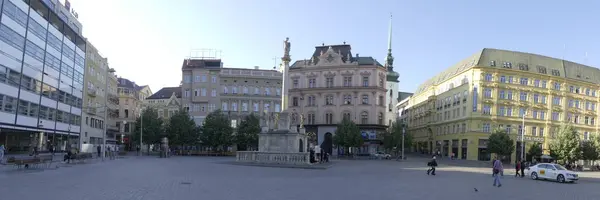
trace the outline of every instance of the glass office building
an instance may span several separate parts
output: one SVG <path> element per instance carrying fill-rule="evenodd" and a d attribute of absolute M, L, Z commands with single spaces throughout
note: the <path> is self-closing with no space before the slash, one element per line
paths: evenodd
<path fill-rule="evenodd" d="M 56 0 L 0 0 L 0 135 L 0 143 L 5 145 L 9 153 L 26 152 L 36 148 L 40 151 L 47 151 L 51 147 L 59 151 L 65 150 L 69 147 L 78 147 L 82 109 L 82 91 L 84 80 L 85 39 L 81 35 L 80 25 L 65 7 Z"/>

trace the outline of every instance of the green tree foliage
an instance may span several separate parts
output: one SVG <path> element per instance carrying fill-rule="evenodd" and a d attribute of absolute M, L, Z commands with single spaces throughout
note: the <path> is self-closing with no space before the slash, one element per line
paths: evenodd
<path fill-rule="evenodd" d="M 140 133 L 142 133 L 142 137 L 143 143 L 148 145 L 155 144 L 159 144 L 162 137 L 165 137 L 164 133 L 163 120 L 159 117 L 156 109 L 151 108 L 147 108 L 142 111 L 141 116 L 137 118 L 135 123 L 134 134 L 132 134 L 132 140 L 134 146 L 139 144 Z M 142 124 L 143 126 L 143 132 L 142 129 Z"/>
<path fill-rule="evenodd" d="M 592 161 L 600 159 L 600 149 L 599 138 L 596 134 L 592 134 L 590 138 L 590 140 L 584 141 L 581 144 L 581 151 L 582 153 L 581 158 L 584 160 L 592 160 Z"/>
<path fill-rule="evenodd" d="M 189 115 L 187 111 L 181 110 L 177 112 L 170 118 L 166 127 L 166 132 L 169 140 L 170 145 L 175 146 L 189 146 L 196 145 L 199 140 L 199 131 L 194 121 Z"/>
<path fill-rule="evenodd" d="M 341 147 L 348 149 L 354 147 L 359 147 L 365 143 L 361 135 L 360 129 L 358 127 L 354 122 L 348 119 L 344 118 L 341 123 L 338 124 L 333 139 L 333 143 Z"/>
<path fill-rule="evenodd" d="M 402 143 L 402 139 L 404 124 L 399 121 L 395 121 L 391 126 L 385 134 L 383 138 L 384 148 L 388 150 L 394 149 L 394 146 L 397 150 L 401 151 Z M 413 136 L 407 131 L 404 136 L 404 146 L 405 148 L 409 148 L 412 146 L 413 142 Z"/>
<path fill-rule="evenodd" d="M 238 150 L 243 151 L 248 149 L 248 147 L 252 147 L 257 148 L 258 146 L 258 135 L 261 131 L 260 122 L 259 118 L 253 114 L 246 116 L 239 126 L 237 132 L 235 136 L 235 141 L 238 147 Z"/>
<path fill-rule="evenodd" d="M 541 147 L 542 144 L 538 142 L 534 142 L 533 145 L 532 143 L 528 149 L 527 157 L 528 155 L 528 160 L 538 159 L 539 158 L 543 155 L 543 151 Z"/>
<path fill-rule="evenodd" d="M 494 153 L 501 156 L 510 156 L 514 150 L 515 146 L 514 142 L 509 136 L 504 129 L 495 129 L 493 133 L 489 136 L 488 145 L 488 150 L 492 153 Z"/>
<path fill-rule="evenodd" d="M 571 163 L 581 158 L 581 148 L 579 135 L 572 125 L 568 124 L 563 124 L 560 128 L 556 137 L 550 144 L 550 150 L 555 159 L 563 161 L 566 163 Z"/>
<path fill-rule="evenodd" d="M 209 114 L 208 114 L 204 121 L 204 124 L 202 128 L 202 134 L 200 134 L 200 139 L 203 145 L 210 146 L 213 150 L 224 150 L 233 144 L 233 139 L 232 137 L 233 133 L 233 129 L 230 125 L 230 121 L 227 115 L 225 115 L 221 110 L 217 110 Z"/>

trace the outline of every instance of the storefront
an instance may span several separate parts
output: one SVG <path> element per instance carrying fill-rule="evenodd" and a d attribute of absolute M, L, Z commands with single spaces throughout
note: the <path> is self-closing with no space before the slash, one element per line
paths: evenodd
<path fill-rule="evenodd" d="M 4 144 L 8 154 L 26 154 L 31 152 L 33 148 L 37 147 L 38 152 L 46 152 L 53 148 L 55 152 L 61 152 L 66 151 L 69 147 L 73 147 L 77 148 L 79 145 L 79 136 L 74 134 L 60 133 L 39 132 L 11 129 L 0 129 L 0 144 Z"/>
<path fill-rule="evenodd" d="M 488 139 L 479 139 L 478 146 L 478 160 L 481 161 L 490 161 L 491 159 L 491 154 L 488 150 L 487 146 L 488 142 Z"/>

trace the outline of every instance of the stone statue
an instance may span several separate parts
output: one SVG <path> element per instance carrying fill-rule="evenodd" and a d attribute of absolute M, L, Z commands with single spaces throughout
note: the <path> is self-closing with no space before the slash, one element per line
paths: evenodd
<path fill-rule="evenodd" d="M 284 57 L 288 57 L 290 52 L 291 44 L 289 41 L 289 39 L 287 36 L 286 39 L 284 42 Z"/>
<path fill-rule="evenodd" d="M 293 113 L 291 116 L 291 122 L 295 124 L 296 122 L 296 113 Z"/>
<path fill-rule="evenodd" d="M 303 127 L 304 123 L 304 114 L 300 114 L 300 128 L 305 128 Z"/>
<path fill-rule="evenodd" d="M 280 117 L 279 113 L 275 113 L 274 122 L 274 128 L 276 129 L 278 128 L 278 124 L 280 119 Z"/>

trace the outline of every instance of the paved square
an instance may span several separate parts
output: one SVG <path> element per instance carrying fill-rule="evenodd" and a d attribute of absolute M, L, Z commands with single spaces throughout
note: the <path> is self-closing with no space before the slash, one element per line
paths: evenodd
<path fill-rule="evenodd" d="M 168 159 L 134 157 L 112 161 L 93 163 L 29 173 L 9 173 L 4 170 L 0 172 L 0 199 L 5 200 L 29 199 L 76 200 L 175 200 L 183 199 L 238 200 L 250 199 L 255 200 L 310 200 L 333 199 L 357 200 L 374 199 L 380 200 L 397 199 L 463 199 L 484 200 L 529 199 L 600 199 L 600 179 L 586 178 L 575 184 L 562 184 L 544 181 L 534 181 L 527 178 L 514 178 L 507 173 L 503 179 L 503 188 L 492 187 L 492 178 L 488 169 L 475 169 L 460 167 L 440 166 L 437 176 L 425 176 L 425 162 L 420 160 L 404 162 L 388 161 L 337 161 L 334 166 L 325 170 L 254 167 L 220 164 L 233 158 L 183 157 L 175 157 Z M 478 188 L 479 192 L 474 192 L 474 187 Z"/>

